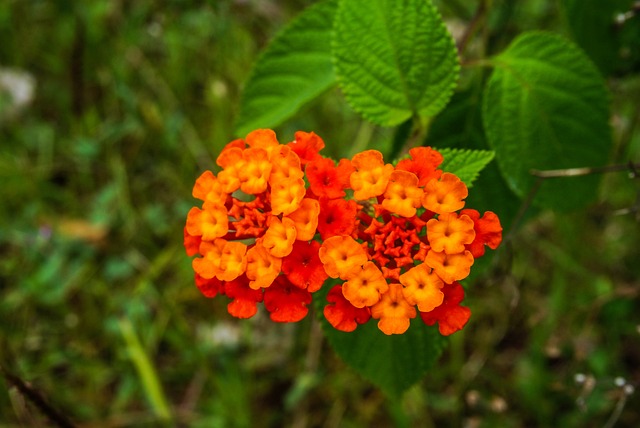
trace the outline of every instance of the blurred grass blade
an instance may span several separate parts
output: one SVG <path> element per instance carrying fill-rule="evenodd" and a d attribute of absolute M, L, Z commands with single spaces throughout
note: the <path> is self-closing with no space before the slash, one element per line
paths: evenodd
<path fill-rule="evenodd" d="M 118 324 L 122 335 L 127 347 L 128 353 L 135 367 L 143 387 L 154 413 L 158 418 L 166 421 L 171 420 L 171 412 L 156 372 L 147 354 L 141 344 L 131 322 L 126 319 L 120 319 Z"/>

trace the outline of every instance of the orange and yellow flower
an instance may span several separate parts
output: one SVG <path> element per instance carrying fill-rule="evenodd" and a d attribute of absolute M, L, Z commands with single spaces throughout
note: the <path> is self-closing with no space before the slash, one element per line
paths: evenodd
<path fill-rule="evenodd" d="M 295 135 L 295 140 L 285 145 L 279 144 L 274 131 L 262 128 L 228 144 L 215 161 L 221 169 L 217 174 L 207 170 L 196 180 L 192 194 L 203 203 L 188 212 L 184 229 L 184 247 L 192 261 L 196 286 L 206 298 L 225 294 L 230 300 L 227 311 L 234 316 L 247 319 L 257 313 L 259 303 L 263 303 L 272 320 L 278 322 L 297 322 L 306 316 L 314 293 L 320 290 L 329 277 L 339 282 L 328 291 L 323 315 L 334 328 L 348 333 L 373 318 L 382 332 L 388 335 L 405 333 L 417 315 L 427 326 L 437 324 L 441 335 L 449 335 L 463 328 L 472 312 L 461 304 L 465 293 L 459 282 L 467 277 L 476 258 L 483 255 L 486 247 L 496 249 L 502 240 L 502 229 L 497 214 L 464 208 L 469 189 L 455 174 L 439 170 L 443 156 L 431 147 L 411 148 L 408 157 L 393 165 L 385 162 L 381 153 L 375 150 L 367 150 L 337 163 L 319 154 L 325 143 L 317 134 L 299 131 Z"/>

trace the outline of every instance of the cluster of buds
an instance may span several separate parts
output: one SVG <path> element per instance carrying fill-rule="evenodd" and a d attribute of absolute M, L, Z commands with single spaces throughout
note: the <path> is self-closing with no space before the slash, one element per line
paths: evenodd
<path fill-rule="evenodd" d="M 207 298 L 222 294 L 230 298 L 229 313 L 240 318 L 249 318 L 257 312 L 257 304 L 263 302 L 273 321 L 293 323 L 305 317 L 314 292 L 318 291 L 329 277 L 339 280 L 328 292 L 324 315 L 330 324 L 340 331 L 351 331 L 371 318 L 378 319 L 378 327 L 386 334 L 402 334 L 409 328 L 410 319 L 419 315 L 428 326 L 438 323 L 440 334 L 449 335 L 461 329 L 469 319 L 470 310 L 460 305 L 465 293 L 458 281 L 467 277 L 475 258 L 482 256 L 486 246 L 495 250 L 501 241 L 502 231 L 498 217 L 490 211 L 482 215 L 471 209 L 464 209 L 467 187 L 457 176 L 437 169 L 443 160 L 439 152 L 427 147 L 413 148 L 409 158 L 394 164 L 385 164 L 381 152 L 369 150 L 337 163 L 319 154 L 325 143 L 315 133 L 297 132 L 293 141 L 285 145 L 279 144 L 272 130 L 256 130 L 242 140 L 231 141 L 215 161 L 221 169 L 217 176 L 208 170 L 196 180 L 192 196 L 203 201 L 202 206 L 190 209 L 184 231 L 185 248 L 190 256 L 199 255 L 193 261 L 196 285 Z"/>

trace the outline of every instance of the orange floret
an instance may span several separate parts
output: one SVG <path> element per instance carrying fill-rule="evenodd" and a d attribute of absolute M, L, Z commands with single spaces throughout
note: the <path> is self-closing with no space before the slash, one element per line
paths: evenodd
<path fill-rule="evenodd" d="M 469 275 L 470 269 L 474 262 L 474 259 L 470 251 L 466 250 L 462 253 L 454 254 L 449 255 L 443 252 L 437 252 L 430 249 L 425 259 L 425 263 L 432 268 L 437 275 L 447 284 L 464 279 Z"/>
<path fill-rule="evenodd" d="M 298 209 L 302 200 L 304 197 L 306 192 L 304 180 L 301 178 L 294 178 L 292 179 L 278 181 L 277 183 L 272 183 L 271 190 L 271 202 L 272 214 L 277 215 L 282 214 L 287 215 L 292 213 Z"/>
<path fill-rule="evenodd" d="M 200 236 L 194 236 L 189 234 L 185 226 L 183 229 L 183 234 L 184 238 L 183 242 L 186 252 L 189 257 L 193 256 L 199 253 L 199 248 L 202 240 Z"/>
<path fill-rule="evenodd" d="M 225 283 L 224 292 L 232 300 L 227 307 L 228 311 L 232 316 L 243 319 L 249 318 L 257 313 L 257 304 L 263 300 L 263 294 L 262 290 L 255 290 L 250 288 L 246 276 L 241 276 L 235 280 Z"/>
<path fill-rule="evenodd" d="M 335 285 L 329 292 L 327 296 L 328 305 L 326 305 L 323 312 L 327 320 L 332 326 L 338 330 L 346 332 L 350 332 L 355 330 L 358 324 L 365 324 L 370 318 L 370 309 L 366 307 L 362 308 L 357 308 L 350 303 L 344 296 L 340 285 Z"/>
<path fill-rule="evenodd" d="M 242 149 L 234 145 L 226 148 L 221 152 L 216 161 L 216 163 L 224 169 L 218 173 L 217 178 L 222 186 L 222 190 L 227 193 L 232 193 L 240 187 L 240 171 L 244 168 L 245 162 Z"/>
<path fill-rule="evenodd" d="M 351 187 L 354 191 L 354 198 L 360 200 L 364 200 L 382 195 L 386 188 L 391 174 L 395 169 L 391 164 L 384 164 L 383 157 L 379 151 L 373 150 L 368 150 L 355 155 L 352 160 L 352 165 L 355 169 L 350 178 L 350 183 Z"/>
<path fill-rule="evenodd" d="M 289 147 L 284 145 L 280 145 L 271 151 L 270 156 L 272 167 L 271 174 L 269 178 L 269 184 L 273 186 L 276 182 L 292 179 L 301 179 L 305 175 L 301 168 L 301 163 L 298 155 Z"/>
<path fill-rule="evenodd" d="M 359 243 L 349 236 L 333 236 L 324 241 L 319 251 L 319 256 L 328 275 L 333 278 L 339 277 L 344 280 L 348 279 L 353 273 L 357 273 L 368 260 L 366 252 Z"/>
<path fill-rule="evenodd" d="M 403 294 L 402 285 L 393 283 L 389 285 L 389 291 L 384 294 L 379 302 L 371 308 L 371 314 L 374 319 L 379 319 L 378 328 L 387 335 L 404 333 L 409 327 L 410 323 L 410 319 L 416 317 L 416 312 L 415 307 L 408 303 Z"/>
<path fill-rule="evenodd" d="M 226 242 L 222 250 L 219 267 L 220 267 L 220 272 L 215 276 L 222 281 L 231 281 L 235 279 L 245 272 L 246 268 L 247 260 L 246 258 L 247 246 L 240 242 Z"/>
<path fill-rule="evenodd" d="M 399 215 L 403 217 L 413 217 L 416 213 L 416 208 L 421 207 L 421 199 L 424 191 L 418 187 L 418 177 L 414 174 L 410 172 L 396 170 L 391 173 L 382 204 L 384 208 L 391 212 Z"/>
<path fill-rule="evenodd" d="M 411 149 L 409 152 L 411 159 L 406 159 L 399 161 L 396 167 L 397 170 L 405 170 L 414 173 L 419 179 L 418 185 L 421 187 L 425 186 L 427 182 L 434 178 L 439 179 L 442 173 L 442 170 L 435 169 L 443 162 L 443 156 L 438 152 L 429 147 L 417 147 Z"/>
<path fill-rule="evenodd" d="M 244 150 L 243 155 L 245 162 L 244 166 L 238 173 L 241 182 L 240 187 L 242 191 L 248 194 L 256 194 L 264 192 L 267 188 L 268 182 L 272 167 L 267 151 L 261 148 L 250 148 Z"/>
<path fill-rule="evenodd" d="M 308 133 L 303 131 L 299 131 L 295 133 L 295 141 L 291 142 L 287 144 L 291 149 L 297 153 L 300 158 L 302 165 L 305 165 L 309 162 L 321 158 L 319 151 L 325 147 L 324 141 L 317 135 L 313 132 Z"/>
<path fill-rule="evenodd" d="M 485 254 L 485 245 L 494 250 L 498 247 L 502 240 L 502 227 L 499 219 L 497 215 L 490 211 L 485 212 L 482 218 L 477 210 L 469 209 L 461 210 L 461 215 L 468 215 L 474 222 L 474 229 L 476 233 L 476 236 L 473 242 L 467 246 L 475 258 L 480 257 Z"/>
<path fill-rule="evenodd" d="M 444 252 L 448 254 L 454 254 L 464 252 L 465 246 L 472 243 L 475 237 L 474 222 L 469 216 L 465 215 L 458 216 L 455 212 L 446 214 L 440 214 L 437 219 L 432 219 L 427 222 L 427 235 L 431 248 L 437 252 Z"/>
<path fill-rule="evenodd" d="M 320 210 L 320 204 L 316 199 L 304 198 L 301 202 L 298 209 L 287 216 L 287 217 L 293 221 L 296 229 L 296 239 L 302 241 L 308 241 L 312 239 L 316 233 L 316 229 L 318 225 L 318 218 Z"/>
<path fill-rule="evenodd" d="M 308 309 L 307 305 L 312 302 L 311 292 L 300 288 L 289 282 L 285 276 L 279 276 L 269 288 L 264 291 L 264 300 L 265 308 L 269 311 L 271 320 L 277 322 L 297 322 L 304 318 L 308 313 Z"/>
<path fill-rule="evenodd" d="M 226 194 L 222 188 L 222 184 L 218 182 L 217 178 L 212 172 L 207 170 L 198 177 L 192 191 L 192 196 L 203 201 L 209 199 L 212 203 L 217 201 L 221 204 L 224 204 L 226 198 Z"/>
<path fill-rule="evenodd" d="M 262 244 L 272 256 L 282 258 L 290 254 L 292 250 L 294 242 L 296 238 L 296 228 L 293 220 L 289 218 L 285 217 L 281 220 L 275 216 L 271 216 L 269 226 L 263 238 Z"/>
<path fill-rule="evenodd" d="M 450 173 L 443 173 L 439 180 L 433 179 L 428 182 L 424 189 L 424 195 L 422 199 L 422 204 L 424 208 L 439 214 L 454 212 L 464 207 L 464 200 L 468 194 L 467 186 L 455 175 Z"/>
<path fill-rule="evenodd" d="M 353 306 L 360 308 L 367 306 L 371 306 L 377 303 L 380 299 L 382 294 L 388 290 L 388 285 L 380 270 L 373 262 L 366 262 L 359 271 L 354 272 L 348 276 L 348 281 L 343 284 L 343 293 L 346 299 L 350 301 Z"/>
<path fill-rule="evenodd" d="M 223 239 L 217 239 L 212 242 L 208 241 L 204 241 L 201 243 L 199 252 L 204 256 L 202 257 L 193 259 L 192 264 L 194 270 L 197 274 L 206 279 L 210 279 L 215 277 L 221 273 L 220 263 L 223 249 L 227 242 Z"/>
<path fill-rule="evenodd" d="M 196 207 L 192 207 L 187 216 L 186 228 L 188 233 L 193 236 L 201 236 L 203 240 L 210 241 L 226 235 L 228 231 L 228 215 L 226 209 L 221 206 L 210 207 L 206 211 Z"/>
<path fill-rule="evenodd" d="M 272 150 L 279 145 L 276 135 L 274 131 L 270 129 L 259 129 L 251 132 L 246 136 L 245 140 L 247 145 L 252 148 L 258 148 L 263 149 L 270 154 Z"/>
<path fill-rule="evenodd" d="M 249 286 L 253 289 L 266 288 L 270 286 L 281 271 L 282 259 L 271 255 L 262 245 L 261 241 L 257 241 L 255 246 L 248 250 L 246 256 L 247 261 L 246 276 L 251 280 Z"/>
<path fill-rule="evenodd" d="M 444 298 L 444 294 L 441 290 L 444 285 L 443 281 L 424 263 L 410 269 L 399 277 L 400 282 L 404 287 L 403 292 L 404 296 L 409 304 L 418 306 L 419 311 L 426 312 L 430 311 L 442 304 Z"/>

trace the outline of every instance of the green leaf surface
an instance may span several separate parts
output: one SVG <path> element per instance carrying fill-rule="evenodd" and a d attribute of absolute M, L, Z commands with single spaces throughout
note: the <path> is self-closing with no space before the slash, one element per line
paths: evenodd
<path fill-rule="evenodd" d="M 256 63 L 243 91 L 238 119 L 235 127 L 236 135 L 243 136 L 255 129 L 267 127 L 275 127 L 295 114 L 299 109 L 335 84 L 335 76 L 331 59 L 331 32 L 337 4 L 335 0 L 328 0 L 316 4 L 306 10 L 295 19 L 271 41 Z"/>
<path fill-rule="evenodd" d="M 429 0 L 340 0 L 336 17 L 333 44 L 335 67 L 339 83 L 350 105 L 367 119 L 382 126 L 395 126 L 415 116 L 423 121 L 437 114 L 448 103 L 458 78 L 459 66 L 455 44 L 437 10 Z"/>
<path fill-rule="evenodd" d="M 533 187 L 535 179 L 531 174 L 532 169 L 542 170 L 600 166 L 607 163 L 612 144 L 609 123 L 608 94 L 603 80 L 595 67 L 580 49 L 560 36 L 541 32 L 531 32 L 519 36 L 503 53 L 492 59 L 495 69 L 485 89 L 483 103 L 483 122 L 489 144 L 495 151 L 499 167 L 508 184 L 517 195 L 524 198 Z M 599 176 L 580 177 L 545 180 L 535 198 L 533 203 L 541 207 L 565 210 L 578 208 L 592 201 L 596 194 Z"/>
<path fill-rule="evenodd" d="M 466 184 L 468 188 L 472 187 L 473 183 L 481 172 L 494 157 L 494 152 L 486 150 L 475 150 L 453 149 L 438 149 L 445 159 L 439 168 L 446 172 L 450 172 L 456 175 Z"/>
<path fill-rule="evenodd" d="M 353 332 L 342 332 L 333 328 L 324 317 L 322 312 L 326 303 L 326 296 L 333 285 L 327 283 L 320 292 L 315 293 L 314 297 L 325 335 L 334 350 L 344 362 L 364 377 L 380 388 L 391 398 L 399 398 L 403 392 L 423 378 L 439 357 L 448 341 L 445 337 L 441 336 L 436 326 L 428 326 L 422 322 L 419 316 L 412 320 L 410 328 L 404 334 L 387 336 L 378 329 L 377 320 L 371 319 L 366 323 L 357 327 Z"/>

